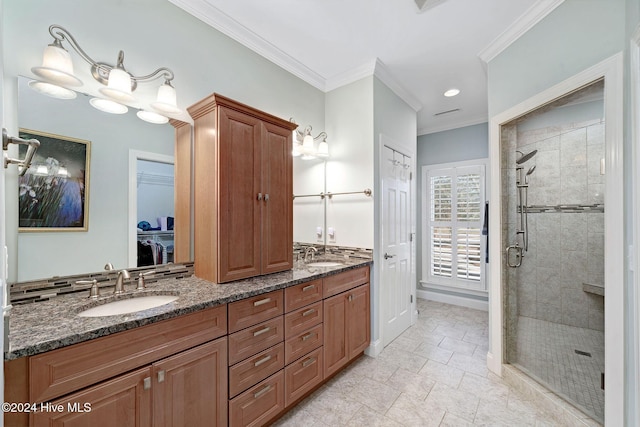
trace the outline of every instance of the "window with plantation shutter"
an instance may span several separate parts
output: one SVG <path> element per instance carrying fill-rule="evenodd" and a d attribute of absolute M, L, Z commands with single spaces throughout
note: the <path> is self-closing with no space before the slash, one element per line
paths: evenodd
<path fill-rule="evenodd" d="M 485 201 L 484 174 L 484 164 L 471 165 L 467 162 L 443 166 L 425 167 L 423 173 L 423 253 L 425 257 L 423 264 L 423 281 L 434 284 L 481 290 L 485 290 L 484 271 L 484 259 L 485 241 L 482 231 Z"/>

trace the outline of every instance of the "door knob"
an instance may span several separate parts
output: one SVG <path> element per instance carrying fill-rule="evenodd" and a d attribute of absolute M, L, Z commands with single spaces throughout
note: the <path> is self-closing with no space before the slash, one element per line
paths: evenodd
<path fill-rule="evenodd" d="M 387 252 L 386 254 L 385 252 L 384 257 L 385 260 L 391 258 L 395 257 L 395 255 L 389 255 Z"/>

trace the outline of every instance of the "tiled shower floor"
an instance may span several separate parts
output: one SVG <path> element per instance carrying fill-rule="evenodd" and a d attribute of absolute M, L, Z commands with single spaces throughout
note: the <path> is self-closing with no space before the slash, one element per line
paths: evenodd
<path fill-rule="evenodd" d="M 408 427 L 444 426 L 563 426 L 551 418 L 531 399 L 512 388 L 504 380 L 486 370 L 486 357 L 488 346 L 488 316 L 486 312 L 419 299 L 418 308 L 420 312 L 417 322 L 383 350 L 377 358 L 363 356 L 299 404 L 274 425 L 281 427 L 286 426 L 300 427 L 349 426 L 365 427 L 382 426 Z"/>
<path fill-rule="evenodd" d="M 601 422 L 604 417 L 604 392 L 601 388 L 601 374 L 604 370 L 604 332 L 564 325 L 536 319 L 519 316 L 517 328 L 517 360 L 511 362 L 521 370 L 544 384 L 550 389 L 559 394 Z M 590 353 L 591 357 L 579 354 L 575 351 Z"/>

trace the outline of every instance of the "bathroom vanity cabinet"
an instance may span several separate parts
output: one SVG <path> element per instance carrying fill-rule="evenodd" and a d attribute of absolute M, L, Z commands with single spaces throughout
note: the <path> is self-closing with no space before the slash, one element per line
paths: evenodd
<path fill-rule="evenodd" d="M 370 309 L 369 268 L 360 268 L 325 279 L 324 288 L 324 376 L 329 377 L 339 370 L 361 353 L 368 347 L 370 340 Z"/>
<path fill-rule="evenodd" d="M 227 421 L 227 306 L 223 305 L 119 333 L 29 357 L 27 363 L 20 359 L 8 363 L 14 377 L 8 379 L 6 398 L 16 402 L 29 402 L 36 405 L 36 410 L 28 414 L 7 414 L 5 425 L 36 426 L 65 425 L 101 425 L 107 420 L 117 419 L 113 426 L 149 426 L 206 425 L 205 420 L 216 419 L 221 426 Z"/>
<path fill-rule="evenodd" d="M 30 402 L 54 409 L 25 414 L 5 413 L 5 426 L 93 425 L 146 426 L 263 426 L 279 417 L 361 354 L 369 343 L 369 267 L 368 265 L 181 316 L 35 355 L 5 362 L 6 382 L 5 397 L 8 402 Z"/>
<path fill-rule="evenodd" d="M 214 93 L 188 109 L 194 120 L 194 146 L 195 262 L 196 277 L 219 283 L 291 269 L 293 265 L 293 232 L 292 141 L 292 131 L 297 125 Z"/>

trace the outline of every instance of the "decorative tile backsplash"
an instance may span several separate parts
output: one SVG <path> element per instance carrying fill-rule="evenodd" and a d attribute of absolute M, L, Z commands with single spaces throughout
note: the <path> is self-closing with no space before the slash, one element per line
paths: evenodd
<path fill-rule="evenodd" d="M 114 287 L 117 276 L 117 270 L 69 276 L 59 276 L 46 279 L 15 283 L 10 285 L 10 300 L 12 304 L 21 304 L 48 300 L 57 296 L 77 292 L 87 291 L 92 285 L 77 285 L 76 281 L 97 279 L 99 288 Z M 148 285 L 161 279 L 172 278 L 183 278 L 192 276 L 194 272 L 194 262 L 179 264 L 169 264 L 127 269 L 131 277 L 126 283 L 135 283 L 140 272 L 154 271 L 157 273 L 145 276 L 145 281 Z"/>
<path fill-rule="evenodd" d="M 15 283 L 10 285 L 10 300 L 12 304 L 21 304 L 48 300 L 57 296 L 77 292 L 86 292 L 92 285 L 79 285 L 75 282 L 82 280 L 90 280 L 97 279 L 99 288 L 114 287 L 117 276 L 117 271 L 102 271 L 100 272 L 68 276 L 59 276 L 46 279 Z M 154 271 L 157 273 L 144 277 L 147 284 L 155 282 L 161 279 L 172 278 L 176 279 L 189 277 L 194 274 L 194 262 L 178 264 L 169 264 L 127 269 L 131 277 L 126 283 L 135 283 L 140 272 Z M 306 248 L 313 245 L 317 250 L 315 257 L 323 256 L 328 257 L 372 259 L 372 249 L 317 245 L 306 244 L 294 242 L 294 261 L 302 259 Z"/>

